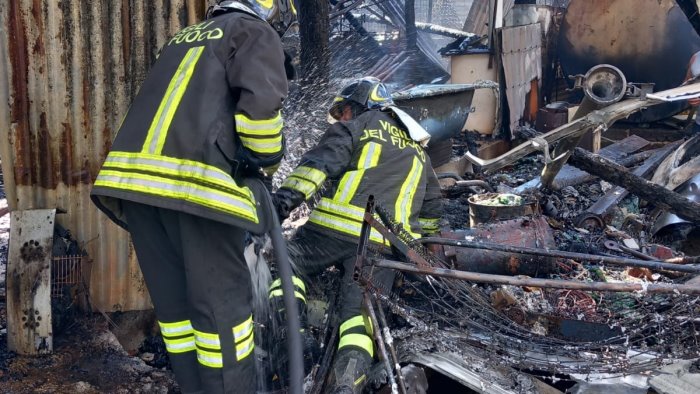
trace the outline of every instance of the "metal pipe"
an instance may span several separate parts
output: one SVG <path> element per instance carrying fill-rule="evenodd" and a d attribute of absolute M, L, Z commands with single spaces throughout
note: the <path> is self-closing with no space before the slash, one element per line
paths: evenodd
<path fill-rule="evenodd" d="M 468 38 L 476 36 L 474 33 L 471 33 L 460 30 L 449 28 L 443 26 L 430 23 L 416 22 L 415 24 L 417 29 L 438 35 L 455 38 Z"/>
<path fill-rule="evenodd" d="M 379 326 L 377 318 L 369 296 L 367 292 L 364 293 L 364 303 L 374 328 L 372 331 L 379 348 L 382 360 L 385 366 L 391 388 L 392 394 L 398 393 L 398 387 L 395 379 L 394 378 L 392 369 L 383 339 L 379 330 Z"/>
<path fill-rule="evenodd" d="M 590 291 L 624 292 L 667 293 L 700 294 L 700 286 L 673 284 L 624 283 L 590 282 L 529 278 L 520 278 L 502 275 L 484 274 L 433 267 L 420 267 L 390 260 L 379 259 L 370 261 L 377 267 L 393 269 L 418 274 L 452 278 L 462 280 L 480 283 L 503 284 L 507 285 L 577 290 Z"/>
<path fill-rule="evenodd" d="M 382 325 L 382 330 L 384 337 L 385 342 L 389 348 L 392 359 L 394 363 L 394 367 L 398 378 L 398 382 L 401 393 L 406 394 L 407 390 L 405 384 L 405 380 L 402 373 L 398 357 L 394 346 L 393 345 L 393 340 L 385 314 L 377 297 L 375 295 L 374 299 L 377 305 L 378 316 L 380 321 Z"/>
<path fill-rule="evenodd" d="M 555 250 L 521 247 L 483 242 L 478 242 L 463 240 L 458 240 L 436 237 L 428 237 L 417 240 L 421 243 L 426 244 L 436 244 L 461 247 L 483 249 L 506 252 L 552 257 L 566 258 L 576 260 L 596 262 L 625 266 L 646 268 L 654 270 L 663 270 L 690 273 L 700 273 L 700 267 L 690 266 L 681 266 L 660 261 L 645 261 L 634 259 L 620 257 L 592 255 L 588 254 Z"/>

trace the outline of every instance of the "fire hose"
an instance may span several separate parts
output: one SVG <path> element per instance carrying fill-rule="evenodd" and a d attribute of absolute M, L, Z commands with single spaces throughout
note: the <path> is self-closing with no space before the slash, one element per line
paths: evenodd
<path fill-rule="evenodd" d="M 289 359 L 289 394 L 302 394 L 304 373 L 303 368 L 303 353 L 302 340 L 300 331 L 301 327 L 298 306 L 294 294 L 294 286 L 292 280 L 293 274 L 280 222 L 269 191 L 262 181 L 257 178 L 246 178 L 246 185 L 255 190 L 263 212 L 267 214 L 270 225 L 267 232 L 271 240 L 282 286 L 283 300 L 287 314 L 287 343 Z"/>

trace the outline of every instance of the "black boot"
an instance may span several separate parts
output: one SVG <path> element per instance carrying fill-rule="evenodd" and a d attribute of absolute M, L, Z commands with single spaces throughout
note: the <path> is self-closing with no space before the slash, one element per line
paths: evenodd
<path fill-rule="evenodd" d="M 373 361 L 369 354 L 366 351 L 346 348 L 338 351 L 334 362 L 331 381 L 328 392 L 334 394 L 361 394 L 367 383 L 367 376 Z"/>

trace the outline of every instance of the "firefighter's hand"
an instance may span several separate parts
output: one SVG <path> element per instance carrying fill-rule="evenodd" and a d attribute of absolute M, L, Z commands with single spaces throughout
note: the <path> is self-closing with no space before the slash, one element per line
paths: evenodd
<path fill-rule="evenodd" d="M 291 213 L 291 209 L 284 199 L 280 198 L 278 194 L 275 193 L 271 195 L 273 204 L 274 205 L 278 215 L 279 221 L 282 222 L 289 217 L 290 213 Z"/>
<path fill-rule="evenodd" d="M 695 98 L 691 99 L 688 100 L 689 105 L 693 106 L 694 107 L 700 106 L 700 96 L 699 98 Z"/>

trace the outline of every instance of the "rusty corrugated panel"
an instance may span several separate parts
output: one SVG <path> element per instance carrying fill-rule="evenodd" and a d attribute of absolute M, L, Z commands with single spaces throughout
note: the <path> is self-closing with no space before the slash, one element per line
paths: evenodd
<path fill-rule="evenodd" d="M 506 92 L 510 113 L 510 118 L 509 122 L 511 133 L 517 129 L 524 114 L 529 93 L 533 85 L 533 81 L 541 81 L 542 75 L 542 58 L 541 54 L 542 38 L 541 25 L 538 23 L 528 25 L 506 28 L 502 29 L 502 60 L 505 77 Z"/>
<path fill-rule="evenodd" d="M 157 51 L 173 33 L 201 16 L 206 0 L 98 1 L 68 0 L 7 0 L 0 3 L 0 151 L 8 204 L 12 210 L 48 208 L 60 208 L 68 212 L 56 217 L 87 250 L 92 260 L 86 272 L 90 279 L 90 293 L 93 306 L 104 311 L 143 309 L 149 307 L 150 302 L 126 233 L 120 230 L 94 208 L 89 199 L 90 187 L 111 144 L 118 124 L 156 56 Z"/>

